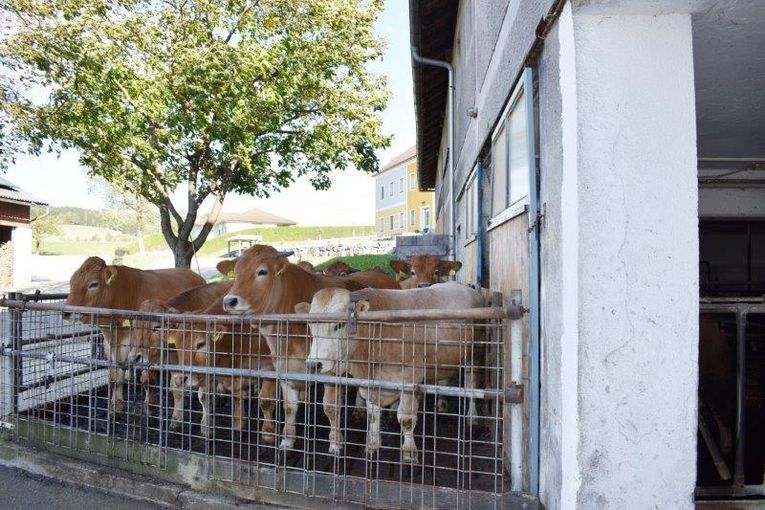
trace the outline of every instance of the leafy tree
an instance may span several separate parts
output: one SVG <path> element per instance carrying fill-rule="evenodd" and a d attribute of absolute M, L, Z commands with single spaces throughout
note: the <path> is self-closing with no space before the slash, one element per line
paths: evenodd
<path fill-rule="evenodd" d="M 32 212 L 32 219 L 31 223 L 33 240 L 35 244 L 35 251 L 39 253 L 41 241 L 48 237 L 62 234 L 61 223 L 61 218 L 48 214 L 44 208 L 33 207 Z"/>
<path fill-rule="evenodd" d="M 365 64 L 380 57 L 383 45 L 372 30 L 384 0 L 73 0 L 5 0 L 0 6 L 12 29 L 0 46 L 0 65 L 21 78 L 13 85 L 26 94 L 7 95 L 0 108 L 12 121 L 14 132 L 35 154 L 46 149 L 76 148 L 92 175 L 105 178 L 127 194 L 143 196 L 159 209 L 163 236 L 174 253 L 177 266 L 189 266 L 191 258 L 206 240 L 226 195 L 233 192 L 264 197 L 291 184 L 298 176 L 308 176 L 316 189 L 330 187 L 329 172 L 353 167 L 371 173 L 379 168 L 375 150 L 388 144 L 389 138 L 382 134 L 380 113 L 388 99 L 386 80 L 368 73 Z M 204 200 L 213 201 L 203 229 L 192 239 L 192 229 Z M 174 204 L 170 197 L 177 188 L 183 190 L 183 204 Z M 42 101 L 30 93 L 37 89 L 48 93 Z"/>
<path fill-rule="evenodd" d="M 104 226 L 136 237 L 140 253 L 145 253 L 144 235 L 159 223 L 158 215 L 150 202 L 141 196 L 122 192 L 108 181 L 98 182 L 100 191 L 106 198 L 107 209 L 103 214 Z"/>

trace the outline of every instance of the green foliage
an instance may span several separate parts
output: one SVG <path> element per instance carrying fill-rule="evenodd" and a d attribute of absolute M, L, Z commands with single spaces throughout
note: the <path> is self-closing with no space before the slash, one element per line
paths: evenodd
<path fill-rule="evenodd" d="M 389 263 L 395 257 L 391 254 L 365 254 L 361 255 L 339 257 L 335 257 L 327 260 L 315 266 L 318 269 L 323 269 L 335 261 L 342 261 L 354 268 L 361 270 L 366 270 L 378 266 L 384 270 L 391 278 L 396 278 L 395 272 L 390 268 Z"/>
<path fill-rule="evenodd" d="M 365 65 L 381 56 L 382 44 L 372 29 L 384 1 L 380 0 L 262 0 L 190 0 L 185 2 L 142 0 L 10 0 L 0 3 L 0 11 L 14 29 L 0 44 L 0 64 L 12 76 L 0 103 L 0 128 L 9 140 L 23 139 L 33 152 L 76 147 L 91 175 L 103 177 L 124 192 L 145 197 L 160 209 L 164 239 L 176 249 L 176 263 L 201 247 L 212 224 L 189 242 L 199 205 L 209 196 L 214 197 L 213 220 L 225 195 L 234 192 L 264 197 L 292 183 L 299 176 L 308 176 L 316 189 L 328 188 L 330 171 L 353 167 L 371 173 L 379 168 L 374 151 L 390 142 L 381 132 L 381 114 L 388 96 L 386 81 L 369 73 Z M 181 185 L 187 190 L 185 218 L 174 206 L 169 195 Z M 48 95 L 39 99 L 41 89 Z"/>

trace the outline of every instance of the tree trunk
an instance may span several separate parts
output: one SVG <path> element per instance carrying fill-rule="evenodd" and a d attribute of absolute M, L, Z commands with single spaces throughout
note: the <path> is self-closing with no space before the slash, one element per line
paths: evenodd
<path fill-rule="evenodd" d="M 180 268 L 190 268 L 194 253 L 191 242 L 181 239 L 177 239 L 174 246 L 171 247 L 174 255 L 175 267 Z"/>
<path fill-rule="evenodd" d="M 139 252 L 142 256 L 145 252 L 145 247 L 142 228 L 139 226 L 136 233 L 137 240 Z"/>

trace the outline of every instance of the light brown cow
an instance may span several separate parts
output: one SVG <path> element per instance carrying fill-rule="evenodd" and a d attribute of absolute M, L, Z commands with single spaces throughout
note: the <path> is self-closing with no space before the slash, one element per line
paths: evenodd
<path fill-rule="evenodd" d="M 241 326 L 217 324 L 210 329 L 198 324 L 175 321 L 173 329 L 166 332 L 168 343 L 174 343 L 179 365 L 188 366 L 212 366 L 221 368 L 274 370 L 268 346 L 263 337 L 249 328 L 244 332 Z M 234 430 L 241 431 L 244 427 L 244 416 L 242 402 L 244 396 L 249 394 L 251 389 L 258 386 L 259 378 L 255 377 L 221 375 L 211 376 L 189 372 L 188 376 L 176 373 L 176 384 L 198 389 L 198 397 L 203 409 L 200 429 L 203 436 L 210 437 L 213 427 L 210 411 L 210 398 L 217 390 L 231 393 L 233 397 L 232 426 Z M 275 428 L 274 416 L 276 393 L 276 384 L 274 379 L 263 379 L 260 385 L 259 396 L 259 405 L 262 411 L 263 424 L 262 429 L 264 443 L 273 443 Z M 207 307 L 194 313 L 210 315 L 223 315 L 222 300 L 218 299 Z M 180 313 L 175 309 L 166 307 L 163 311 L 170 313 Z"/>
<path fill-rule="evenodd" d="M 376 267 L 369 270 L 351 273 L 340 277 L 340 278 L 358 283 L 363 288 L 398 289 L 402 286 L 395 280 L 387 275 L 381 268 Z"/>
<path fill-rule="evenodd" d="M 314 294 L 322 288 L 337 287 L 353 290 L 361 289 L 363 285 L 351 280 L 307 272 L 289 261 L 271 246 L 255 245 L 242 253 L 236 265 L 234 284 L 229 294 L 223 300 L 224 309 L 230 313 L 293 313 L 296 303 L 311 300 Z M 307 328 L 304 324 L 280 323 L 273 325 L 263 325 L 259 331 L 266 337 L 275 368 L 280 371 L 304 371 L 306 358 L 310 347 Z M 287 449 L 294 447 L 296 434 L 295 421 L 300 401 L 304 399 L 306 384 L 298 381 L 279 381 L 284 395 L 285 423 L 280 447 Z M 337 401 L 337 387 L 325 385 L 324 400 L 326 406 Z"/>
<path fill-rule="evenodd" d="M 216 264 L 216 268 L 219 272 L 221 274 L 229 278 L 233 278 L 234 273 L 234 269 L 237 259 L 229 259 L 220 261 Z"/>
<path fill-rule="evenodd" d="M 409 289 L 416 288 L 423 284 L 435 284 L 444 281 L 447 277 L 452 276 L 461 268 L 462 263 L 458 261 L 444 261 L 435 255 L 417 255 L 412 257 L 411 264 L 401 260 L 394 260 L 389 263 L 391 268 L 399 275 L 400 283 L 402 289 Z"/>
<path fill-rule="evenodd" d="M 163 325 L 160 321 L 141 319 L 131 321 L 132 330 L 131 347 L 128 359 L 134 362 L 163 363 L 178 364 L 178 359 L 174 344 L 167 345 L 163 354 L 162 335 L 160 329 Z M 233 283 L 232 280 L 204 285 L 187 290 L 166 301 L 152 299 L 144 301 L 138 311 L 153 313 L 162 313 L 172 309 L 181 312 L 189 312 L 206 308 L 212 303 L 221 301 L 222 297 L 229 291 Z M 180 430 L 183 417 L 183 392 L 185 376 L 181 373 L 172 373 L 169 384 L 174 400 L 174 408 L 170 424 L 170 430 Z M 154 402 L 153 393 L 148 386 L 146 392 L 146 407 L 149 408 Z M 142 382 L 146 385 L 149 381 L 142 378 Z"/>
<path fill-rule="evenodd" d="M 316 270 L 313 264 L 307 261 L 303 260 L 298 262 L 297 265 L 306 271 L 311 272 L 316 272 Z"/>
<path fill-rule="evenodd" d="M 471 344 L 480 342 L 477 331 L 464 321 L 441 322 L 435 327 L 419 327 L 415 325 L 359 323 L 357 335 L 348 336 L 345 323 L 318 322 L 309 324 L 313 340 L 306 363 L 309 369 L 337 375 L 349 374 L 353 377 L 405 383 L 433 383 L 458 371 L 460 365 L 475 366 L 471 356 L 477 351 Z M 356 293 L 355 310 L 449 309 L 482 307 L 486 304 L 480 293 L 459 283 L 450 282 L 430 287 L 400 291 L 365 289 Z M 404 435 L 402 447 L 404 462 L 417 462 L 418 457 L 413 432 L 416 426 L 419 403 L 416 394 L 405 392 L 359 388 L 359 394 L 367 401 L 368 429 L 366 450 L 372 456 L 380 447 L 380 409 L 398 402 L 397 417 Z M 311 303 L 302 303 L 295 307 L 299 313 L 341 313 L 347 311 L 353 294 L 346 289 L 323 289 L 315 294 Z M 343 447 L 337 407 L 324 407 L 330 422 L 330 452 L 339 453 Z M 466 376 L 466 386 L 477 387 L 477 370 Z M 472 420 L 477 414 L 472 401 L 467 417 Z"/>
<path fill-rule="evenodd" d="M 146 298 L 168 299 L 187 289 L 205 284 L 205 280 L 200 276 L 189 269 L 179 268 L 152 270 L 142 270 L 125 266 L 106 265 L 105 261 L 98 257 L 90 257 L 84 261 L 80 268 L 70 277 L 70 291 L 66 301 L 67 305 L 130 310 L 137 310 Z M 110 318 L 103 318 L 97 321 L 103 335 L 105 352 L 108 360 L 123 363 L 127 361 L 130 348 L 130 327 L 123 327 L 123 320 L 115 325 Z M 109 373 L 111 392 L 109 411 L 114 414 L 120 414 L 124 411 L 123 386 L 125 378 L 125 369 L 113 367 Z M 90 322 L 92 318 L 86 315 L 79 318 L 84 322 Z M 155 372 L 146 376 L 150 379 L 156 376 Z"/>
<path fill-rule="evenodd" d="M 343 261 L 338 260 L 328 265 L 323 271 L 323 274 L 329 276 L 346 276 L 350 274 L 360 272 L 360 270 L 353 268 Z"/>

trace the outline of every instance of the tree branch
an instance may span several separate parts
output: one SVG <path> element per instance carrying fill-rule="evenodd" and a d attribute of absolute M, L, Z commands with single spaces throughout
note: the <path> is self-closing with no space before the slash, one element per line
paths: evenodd
<path fill-rule="evenodd" d="M 234 25 L 224 40 L 224 43 L 228 44 L 235 33 L 238 29 L 241 22 L 246 14 L 254 7 L 260 2 L 256 1 L 253 3 L 248 5 L 240 12 Z"/>
<path fill-rule="evenodd" d="M 208 215 L 206 220 L 199 233 L 196 238 L 192 242 L 192 247 L 195 252 L 199 250 L 206 240 L 220 213 L 225 196 L 225 194 L 218 194 L 212 209 Z"/>

